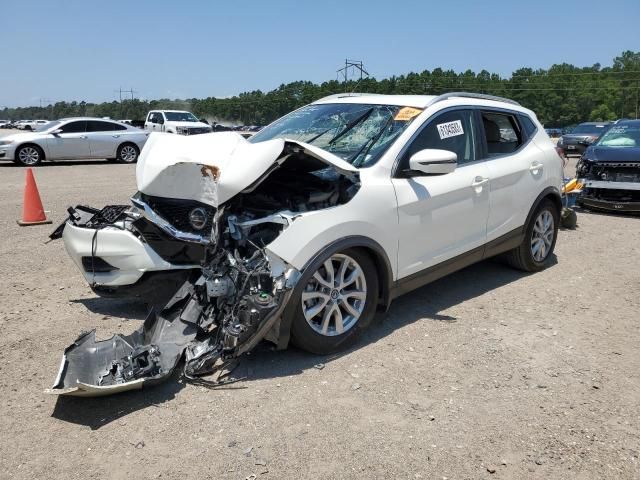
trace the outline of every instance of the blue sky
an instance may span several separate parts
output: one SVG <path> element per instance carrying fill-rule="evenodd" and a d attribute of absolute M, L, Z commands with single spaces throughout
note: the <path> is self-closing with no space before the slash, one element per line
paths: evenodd
<path fill-rule="evenodd" d="M 0 106 L 38 105 L 41 98 L 49 100 L 108 101 L 118 98 L 117 88 L 134 89 L 140 99 L 227 96 L 254 89 L 268 90 L 294 80 L 322 81 L 336 78 L 336 71 L 345 58 L 362 59 L 367 69 L 377 78 L 438 67 L 459 71 L 484 69 L 506 75 L 523 66 L 546 67 L 563 61 L 584 67 L 596 63 L 610 65 L 613 58 L 624 50 L 640 50 L 640 0 L 560 1 L 536 0 L 436 1 L 332 1 L 307 2 L 288 0 L 259 1 L 117 0 L 5 0 L 0 7 L 2 54 L 0 73 Z"/>

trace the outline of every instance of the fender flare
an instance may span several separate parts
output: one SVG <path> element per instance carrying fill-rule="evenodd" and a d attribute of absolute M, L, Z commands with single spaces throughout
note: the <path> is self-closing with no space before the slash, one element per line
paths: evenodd
<path fill-rule="evenodd" d="M 522 229 L 526 229 L 535 211 L 543 200 L 549 196 L 556 206 L 558 210 L 558 215 L 560 215 L 562 208 L 562 201 L 560 191 L 555 187 L 551 186 L 544 189 L 538 196 L 534 202 L 527 216 L 526 220 Z"/>
<path fill-rule="evenodd" d="M 325 257 L 336 252 L 351 248 L 363 248 L 372 253 L 372 259 L 378 273 L 379 279 L 378 307 L 386 310 L 391 303 L 390 292 L 393 281 L 393 271 L 388 257 L 383 247 L 376 241 L 368 237 L 355 235 L 341 238 L 330 243 L 308 260 L 300 271 L 303 275 L 309 267 L 314 267 Z M 304 286 L 303 282 L 298 282 L 291 296 L 291 300 L 285 309 L 280 320 L 277 337 L 277 346 L 278 350 L 287 348 L 290 338 L 290 331 L 296 309 L 294 303 L 299 293 Z"/>

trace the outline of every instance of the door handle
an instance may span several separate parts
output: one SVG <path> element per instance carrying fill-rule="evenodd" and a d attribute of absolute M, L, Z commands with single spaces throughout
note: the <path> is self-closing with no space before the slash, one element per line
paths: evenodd
<path fill-rule="evenodd" d="M 82 139 L 86 139 L 89 137 L 83 135 L 83 136 L 78 137 Z"/>
<path fill-rule="evenodd" d="M 113 138 L 118 138 L 121 136 L 119 135 L 112 135 Z"/>
<path fill-rule="evenodd" d="M 475 188 L 479 187 L 485 184 L 489 181 L 489 178 L 486 178 L 478 176 L 476 177 L 475 177 L 473 182 L 472 182 L 471 186 Z"/>
<path fill-rule="evenodd" d="M 532 163 L 529 169 L 531 172 L 536 173 L 543 170 L 543 164 L 537 161 L 536 161 Z"/>

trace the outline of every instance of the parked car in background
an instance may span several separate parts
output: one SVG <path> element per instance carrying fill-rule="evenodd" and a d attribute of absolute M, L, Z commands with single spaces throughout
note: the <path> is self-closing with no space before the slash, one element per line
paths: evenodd
<path fill-rule="evenodd" d="M 589 208 L 619 212 L 629 212 L 640 213 L 640 120 L 624 120 L 619 121 L 605 132 L 597 141 L 586 150 L 576 167 L 578 181 L 583 184 L 583 189 L 577 200 L 578 205 Z"/>
<path fill-rule="evenodd" d="M 41 130 L 30 133 L 19 133 L 0 138 L 0 159 L 12 160 L 16 163 L 27 166 L 39 165 L 43 160 L 90 159 L 107 159 L 117 161 L 121 163 L 135 163 L 141 150 L 147 139 L 149 133 L 115 121 L 86 117 L 81 118 L 71 118 L 50 122 Z"/>
<path fill-rule="evenodd" d="M 212 127 L 209 125 L 200 121 L 197 117 L 190 112 L 186 111 L 170 110 L 156 110 L 148 112 L 144 126 L 145 130 L 156 132 L 162 132 L 186 135 L 190 135 L 208 133 L 212 132 Z"/>
<path fill-rule="evenodd" d="M 569 133 L 562 135 L 556 145 L 564 150 L 565 155 L 582 155 L 590 144 L 594 143 L 610 126 L 612 122 L 586 122 L 578 125 Z"/>

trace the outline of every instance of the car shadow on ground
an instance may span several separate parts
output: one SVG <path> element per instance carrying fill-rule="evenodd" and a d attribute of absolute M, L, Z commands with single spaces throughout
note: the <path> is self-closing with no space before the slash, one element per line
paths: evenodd
<path fill-rule="evenodd" d="M 140 300 L 123 298 L 92 297 L 94 298 L 84 298 L 71 300 L 72 303 L 81 304 L 90 311 L 94 313 L 106 316 L 118 317 L 127 320 L 144 320 L 149 313 L 150 307 Z"/>
<path fill-rule="evenodd" d="M 407 294 L 394 301 L 389 311 L 378 315 L 375 322 L 363 336 L 350 348 L 337 354 L 327 356 L 313 355 L 292 347 L 285 351 L 277 351 L 264 341 L 249 354 L 244 356 L 230 376 L 236 382 L 226 386 L 212 387 L 214 391 L 220 388 L 246 388 L 250 386 L 250 382 L 302 374 L 311 369 L 321 369 L 335 360 L 369 344 L 377 342 L 399 329 L 416 321 L 423 320 L 450 323 L 467 320 L 442 313 L 451 307 L 523 278 L 529 274 L 511 268 L 499 262 L 489 260 L 469 267 Z M 181 366 L 177 367 L 175 374 L 162 384 L 139 391 L 130 392 L 102 398 L 89 398 L 59 397 L 51 417 L 97 429 L 132 412 L 171 400 L 186 385 L 180 378 Z M 100 299 L 106 303 L 115 299 Z M 552 267 L 558 262 L 554 256 Z M 77 300 L 83 304 L 89 300 Z"/>

